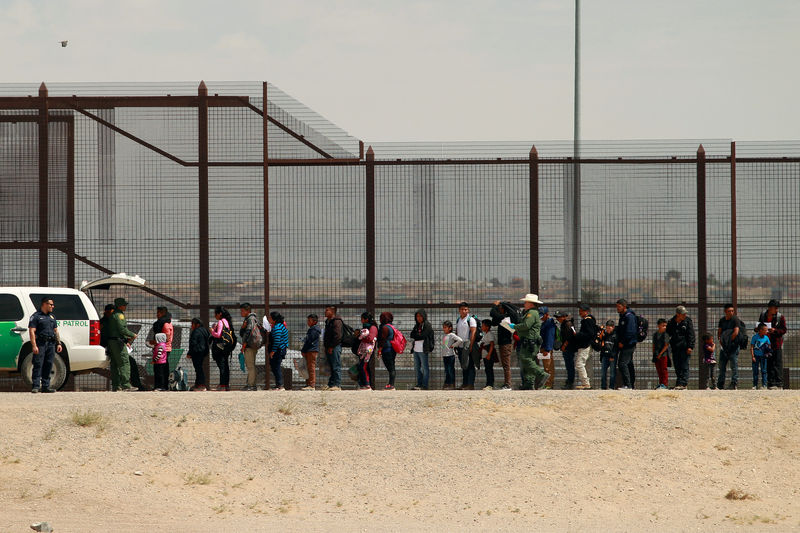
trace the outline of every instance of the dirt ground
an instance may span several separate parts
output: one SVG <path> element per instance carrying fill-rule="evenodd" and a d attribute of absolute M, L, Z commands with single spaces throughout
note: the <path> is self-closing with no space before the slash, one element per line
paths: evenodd
<path fill-rule="evenodd" d="M 747 391 L 334 392 L 118 393 L 1 394 L 0 405 L 0 533 L 29 531 L 30 523 L 47 520 L 57 532 L 118 531 L 467 531 L 797 531 L 800 527 L 800 397 L 799 391 Z"/>

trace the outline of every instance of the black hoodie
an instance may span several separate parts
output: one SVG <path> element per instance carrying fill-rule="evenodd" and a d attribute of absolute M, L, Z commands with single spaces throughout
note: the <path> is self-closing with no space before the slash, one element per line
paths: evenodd
<path fill-rule="evenodd" d="M 434 351 L 435 347 L 434 333 L 431 325 L 427 319 L 427 314 L 424 309 L 418 309 L 415 314 L 414 318 L 415 324 L 409 336 L 414 340 L 423 340 L 423 351 L 426 353 L 430 353 Z M 423 320 L 422 324 L 418 323 L 416 320 L 417 313 L 422 316 Z"/>

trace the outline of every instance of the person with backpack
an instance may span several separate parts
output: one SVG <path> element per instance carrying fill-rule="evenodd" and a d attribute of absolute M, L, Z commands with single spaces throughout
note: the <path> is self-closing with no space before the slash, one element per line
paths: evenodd
<path fill-rule="evenodd" d="M 759 386 L 758 380 L 760 371 L 762 383 L 761 389 L 768 386 L 768 359 L 774 354 L 768 334 L 769 324 L 761 322 L 756 326 L 756 331 L 750 342 L 750 352 L 752 361 L 753 381 L 753 390 L 757 390 Z"/>
<path fill-rule="evenodd" d="M 637 317 L 628 306 L 628 302 L 624 299 L 619 299 L 616 303 L 616 309 L 619 315 L 619 320 L 615 330 L 617 339 L 617 354 L 618 368 L 622 378 L 623 385 L 622 389 L 633 389 L 635 385 L 635 370 L 633 361 L 633 357 L 638 341 L 638 328 Z"/>
<path fill-rule="evenodd" d="M 717 389 L 724 389 L 727 369 L 730 364 L 731 374 L 730 389 L 734 390 L 738 389 L 738 358 L 740 350 L 747 346 L 748 338 L 745 325 L 739 318 L 732 303 L 724 305 L 724 316 L 719 320 L 717 334 L 720 346 L 718 365 Z"/>
<path fill-rule="evenodd" d="M 393 314 L 387 311 L 380 314 L 379 319 L 378 347 L 380 348 L 381 358 L 386 368 L 389 375 L 389 380 L 385 388 L 387 390 L 395 390 L 395 383 L 396 375 L 395 362 L 397 353 L 393 348 L 392 343 L 396 330 L 392 324 L 393 320 Z"/>
<path fill-rule="evenodd" d="M 280 313 L 273 311 L 267 315 L 271 328 L 270 332 L 268 335 L 269 339 L 267 347 L 267 353 L 270 369 L 275 379 L 275 387 L 271 390 L 284 391 L 283 382 L 282 363 L 286 356 L 289 343 L 289 334 L 284 318 Z M 259 332 L 259 337 L 263 337 L 263 332 Z"/>
<path fill-rule="evenodd" d="M 567 377 L 562 388 L 565 390 L 570 390 L 574 388 L 575 374 L 575 355 L 577 351 L 577 344 L 575 341 L 576 332 L 573 321 L 568 312 L 561 311 L 557 311 L 554 316 L 559 324 L 560 349 L 564 360 Z"/>
<path fill-rule="evenodd" d="M 187 358 L 191 360 L 195 371 L 195 385 L 189 390 L 196 391 L 207 391 L 207 382 L 204 370 L 204 361 L 208 357 L 210 333 L 198 317 L 191 320 L 191 330 Z"/>
<path fill-rule="evenodd" d="M 257 353 L 262 344 L 262 336 L 257 315 L 253 312 L 250 303 L 242 303 L 240 306 L 240 315 L 244 319 L 241 327 L 239 333 L 241 340 L 242 352 L 244 355 L 244 361 L 247 373 L 247 380 L 245 385 L 242 390 L 247 391 L 258 391 L 256 382 L 257 374 L 255 362 Z"/>
<path fill-rule="evenodd" d="M 330 366 L 331 374 L 328 383 L 328 390 L 337 391 L 341 390 L 341 355 L 344 325 L 343 320 L 337 313 L 337 309 L 335 305 L 330 305 L 325 308 L 325 315 L 326 319 L 323 336 L 323 344 L 325 351 L 326 357 Z"/>
<path fill-rule="evenodd" d="M 473 357 L 473 353 L 477 348 L 479 339 L 477 334 L 478 328 L 478 321 L 474 316 L 470 316 L 470 310 L 467 302 L 461 302 L 458 309 L 459 317 L 456 322 L 456 335 L 464 340 L 462 347 L 455 348 L 456 350 L 462 370 L 462 385 L 459 390 L 474 390 L 474 385 L 476 374 L 476 365 Z"/>
<path fill-rule="evenodd" d="M 771 299 L 768 303 L 767 310 L 760 314 L 759 321 L 768 325 L 768 334 L 771 346 L 771 354 L 767 360 L 768 388 L 770 390 L 783 388 L 783 352 L 782 348 L 785 334 L 787 333 L 787 325 L 785 317 L 778 311 L 780 303 L 777 299 Z"/>
<path fill-rule="evenodd" d="M 320 340 L 322 336 L 322 329 L 318 322 L 318 316 L 315 314 L 310 314 L 307 318 L 308 329 L 301 348 L 301 353 L 305 360 L 308 374 L 308 378 L 303 389 L 305 391 L 311 391 L 315 390 L 316 382 L 316 362 L 319 351 Z"/>
<path fill-rule="evenodd" d="M 358 334 L 359 344 L 357 351 L 357 355 L 359 359 L 357 365 L 359 390 L 370 391 L 374 389 L 374 364 L 370 366 L 370 361 L 373 359 L 378 335 L 378 328 L 372 315 L 368 312 L 361 313 L 361 320 L 362 328 Z"/>
<path fill-rule="evenodd" d="M 582 390 L 591 389 L 590 381 L 586 369 L 586 364 L 591 353 L 591 345 L 597 334 L 598 327 L 595 319 L 591 314 L 591 307 L 587 304 L 581 304 L 579 307 L 579 315 L 581 318 L 580 330 L 576 333 L 574 340 L 576 350 L 575 367 L 575 372 L 580 383 L 576 388 Z"/>
<path fill-rule="evenodd" d="M 675 390 L 684 390 L 688 387 L 689 371 L 689 359 L 694 349 L 696 341 L 692 320 L 688 315 L 688 311 L 682 304 L 676 307 L 675 315 L 670 320 L 667 325 L 666 331 L 670 338 L 670 345 L 672 352 L 672 356 L 676 377 L 676 381 Z"/>
<path fill-rule="evenodd" d="M 548 379 L 549 375 L 536 362 L 542 340 L 540 333 L 541 324 L 539 314 L 536 308 L 536 304 L 543 304 L 536 294 L 528 294 L 520 300 L 523 302 L 523 315 L 519 323 L 512 324 L 512 328 L 520 339 L 520 348 L 519 355 L 522 374 L 522 390 L 529 390 L 540 389 Z"/>
<path fill-rule="evenodd" d="M 496 327 L 497 334 L 497 350 L 504 374 L 504 384 L 501 390 L 512 390 L 511 365 L 511 357 L 513 350 L 513 335 L 511 331 L 500 325 L 504 319 L 508 318 L 511 323 L 515 323 L 519 322 L 519 309 L 514 305 L 508 302 L 495 301 L 490 311 L 490 316 L 492 321 L 492 325 Z"/>
<path fill-rule="evenodd" d="M 539 311 L 542 321 L 540 332 L 542 339 L 539 356 L 537 356 L 544 370 L 549 376 L 543 387 L 545 389 L 552 389 L 554 383 L 555 375 L 554 351 L 560 348 L 560 343 L 556 347 L 556 337 L 559 329 L 559 325 L 555 319 L 551 317 L 547 306 L 540 306 Z"/>
<path fill-rule="evenodd" d="M 216 306 L 215 313 L 216 323 L 210 332 L 210 337 L 212 357 L 217 365 L 219 370 L 219 383 L 215 390 L 218 391 L 229 391 L 230 367 L 230 357 L 236 346 L 236 336 L 232 329 L 233 320 L 228 310 L 221 306 Z"/>
<path fill-rule="evenodd" d="M 415 314 L 415 323 L 410 335 L 413 342 L 412 353 L 413 353 L 416 384 L 411 390 L 428 390 L 430 373 L 429 362 L 429 357 L 435 346 L 434 333 L 432 327 L 427 318 L 427 312 L 423 309 L 418 309 Z"/>

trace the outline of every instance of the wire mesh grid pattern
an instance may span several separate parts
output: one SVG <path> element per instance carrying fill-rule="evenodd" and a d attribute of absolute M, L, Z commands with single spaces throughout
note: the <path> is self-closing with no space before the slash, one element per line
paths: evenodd
<path fill-rule="evenodd" d="M 573 292 L 573 223 L 580 216 L 580 300 L 593 304 L 598 323 L 617 318 L 612 302 L 626 296 L 651 322 L 672 316 L 671 306 L 685 301 L 697 327 L 701 309 L 708 314 L 706 329 L 714 331 L 723 304 L 737 296 L 749 328 L 757 318 L 758 307 L 774 296 L 790 306 L 797 303 L 800 224 L 792 212 L 799 192 L 800 162 L 775 159 L 775 153 L 800 154 L 794 144 L 751 146 L 749 155 L 769 154 L 737 162 L 735 184 L 723 140 L 706 143 L 710 160 L 703 166 L 707 185 L 704 192 L 707 274 L 702 280 L 698 259 L 698 164 L 689 142 L 595 143 L 580 167 L 580 214 L 572 203 L 575 168 L 564 143 L 537 143 L 543 157 L 533 165 L 523 143 L 443 144 L 379 144 L 374 161 L 359 159 L 357 141 L 272 86 L 268 103 L 268 199 L 264 198 L 262 94 L 260 84 L 208 84 L 208 120 L 208 232 L 200 233 L 202 193 L 197 176 L 202 157 L 199 113 L 195 99 L 175 106 L 166 100 L 152 106 L 126 104 L 126 97 L 170 93 L 174 99 L 198 95 L 191 86 L 58 86 L 50 95 L 108 96 L 124 98 L 114 105 L 50 108 L 48 129 L 47 276 L 50 285 L 67 286 L 72 269 L 75 284 L 113 272 L 137 273 L 155 293 L 113 289 L 95 302 L 98 307 L 123 294 L 131 303 L 129 315 L 144 329 L 165 297 L 181 331 L 175 346 L 187 347 L 189 318 L 201 315 L 202 274 L 208 275 L 208 304 L 234 307 L 241 301 L 283 312 L 289 328 L 291 356 L 284 366 L 292 369 L 310 312 L 322 317 L 325 304 L 337 304 L 347 323 L 357 325 L 361 311 L 393 310 L 398 327 L 408 333 L 417 306 L 425 306 L 438 339 L 443 319 L 455 320 L 457 301 L 468 300 L 480 318 L 486 318 L 490 301 L 516 300 L 533 289 L 549 304 L 578 315 Z M 20 109 L 0 108 L 0 226 L 0 273 L 4 286 L 39 284 L 39 113 L 35 106 Z M 646 388 L 656 380 L 648 340 L 636 349 L 637 383 Z M 398 357 L 398 382 L 403 388 L 414 382 L 411 356 Z M 431 354 L 431 386 L 440 386 L 443 376 L 440 354 Z M 105 378 L 91 375 L 75 378 L 79 388 L 106 388 Z M 789 366 L 797 364 L 792 328 L 785 349 Z M 146 371 L 147 347 L 137 340 L 136 357 Z M 590 378 L 597 384 L 600 366 L 595 353 L 590 359 Z M 738 243 L 738 287 L 734 293 L 733 244 Z M 233 362 L 232 385 L 244 385 L 244 376 Z M 516 159 L 449 160 L 453 157 L 488 157 L 495 154 Z M 199 258 L 205 238 L 209 249 L 206 273 Z M 31 88 L 6 87 L 0 93 L 13 97 Z M 708 309 L 697 300 L 701 284 L 708 290 Z M 732 185 L 736 186 L 737 219 L 731 213 Z M 374 196 L 369 197 L 369 169 L 374 168 Z M 530 221 L 535 213 L 538 233 L 534 243 Z M 563 360 L 556 355 L 557 375 L 564 376 Z M 374 207 L 374 242 L 367 239 Z M 256 359 L 264 382 L 263 349 Z M 794 307 L 784 313 L 794 329 Z M 265 206 L 269 212 L 267 240 L 264 233 Z M 385 372 L 378 370 L 377 385 L 385 384 Z M 530 187 L 536 187 L 539 202 L 534 206 Z M 425 157 L 397 162 L 396 156 Z M 218 379 L 213 364 L 209 381 Z M 266 281 L 271 300 L 264 301 Z M 265 269 L 264 246 L 270 255 Z"/>

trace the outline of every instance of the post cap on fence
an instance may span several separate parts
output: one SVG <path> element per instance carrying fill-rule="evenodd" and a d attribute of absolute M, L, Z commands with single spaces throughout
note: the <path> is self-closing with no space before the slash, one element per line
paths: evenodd
<path fill-rule="evenodd" d="M 42 82 L 39 88 L 39 95 L 41 96 L 45 96 L 48 94 L 48 90 L 46 86 L 45 82 Z"/>
<path fill-rule="evenodd" d="M 367 158 L 370 159 L 374 159 L 374 151 L 371 145 L 370 145 L 367 150 L 366 155 Z"/>
<path fill-rule="evenodd" d="M 702 144 L 700 144 L 698 149 L 697 152 L 698 156 L 702 155 L 705 156 L 705 152 L 704 148 Z"/>
<path fill-rule="evenodd" d="M 531 159 L 538 158 L 538 152 L 534 144 L 532 147 L 529 153 L 529 156 Z"/>
<path fill-rule="evenodd" d="M 198 95 L 203 96 L 207 96 L 208 94 L 208 90 L 206 85 L 202 79 L 198 87 Z"/>

